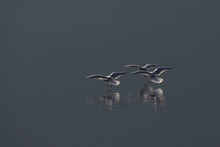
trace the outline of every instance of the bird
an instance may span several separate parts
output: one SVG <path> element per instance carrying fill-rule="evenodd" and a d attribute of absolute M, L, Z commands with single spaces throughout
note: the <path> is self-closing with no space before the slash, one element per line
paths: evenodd
<path fill-rule="evenodd" d="M 173 69 L 173 67 L 160 67 L 156 68 L 156 69 L 152 71 L 144 70 L 138 70 L 131 73 L 132 74 L 136 74 L 143 75 L 147 78 L 148 76 L 151 80 L 151 82 L 157 83 L 161 83 L 163 82 L 163 78 L 158 77 L 164 72 L 170 69 Z"/>
<path fill-rule="evenodd" d="M 122 71 L 118 72 L 113 72 L 107 76 L 99 74 L 95 74 L 85 77 L 88 79 L 92 79 L 101 80 L 107 83 L 108 85 L 108 87 L 117 86 L 121 83 L 120 82 L 119 80 L 115 80 L 117 79 L 126 73 L 125 71 Z"/>
<path fill-rule="evenodd" d="M 146 64 L 143 66 L 135 64 L 127 64 L 129 65 L 124 65 L 124 67 L 134 67 L 139 69 L 137 70 L 144 70 L 144 71 L 158 66 L 158 64 Z"/>

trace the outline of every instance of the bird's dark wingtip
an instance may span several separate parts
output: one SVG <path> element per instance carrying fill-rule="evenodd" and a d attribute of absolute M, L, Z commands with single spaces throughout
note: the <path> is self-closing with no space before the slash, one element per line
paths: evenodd
<path fill-rule="evenodd" d="M 128 72 L 124 71 L 120 71 L 117 73 L 122 74 L 126 74 Z"/>
<path fill-rule="evenodd" d="M 169 69 L 173 69 L 175 67 L 161 67 L 164 68 Z"/>

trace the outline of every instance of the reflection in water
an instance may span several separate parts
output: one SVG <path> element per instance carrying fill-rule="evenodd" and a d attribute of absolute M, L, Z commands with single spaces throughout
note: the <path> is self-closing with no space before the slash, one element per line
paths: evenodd
<path fill-rule="evenodd" d="M 90 99 L 89 103 L 92 105 L 97 105 L 101 107 L 107 108 L 107 109 L 111 110 L 115 107 L 119 106 L 120 104 L 120 93 L 117 92 L 107 91 L 108 92 L 104 95 L 99 97 L 95 97 L 91 99 Z"/>
<path fill-rule="evenodd" d="M 112 110 L 116 108 L 122 108 L 119 106 L 127 106 L 126 108 L 130 109 L 139 107 L 143 107 L 143 106 L 155 111 L 160 110 L 164 110 L 164 109 L 166 105 L 166 98 L 163 93 L 164 93 L 162 88 L 154 88 L 151 86 L 145 85 L 140 89 L 139 89 L 135 92 L 128 92 L 127 91 L 126 96 L 122 97 L 121 96 L 119 92 L 117 92 L 107 91 L 105 95 L 98 97 L 96 97 L 92 98 L 88 101 L 90 105 L 97 106 L 99 106 L 107 109 Z"/>
<path fill-rule="evenodd" d="M 139 90 L 137 96 L 137 97 L 139 101 L 140 102 L 146 104 L 150 104 L 154 106 L 154 110 L 157 111 L 158 109 L 165 108 L 166 103 L 166 99 L 164 95 L 163 96 L 163 92 L 162 88 L 157 88 L 155 89 L 151 86 L 144 85 L 144 87 Z"/>

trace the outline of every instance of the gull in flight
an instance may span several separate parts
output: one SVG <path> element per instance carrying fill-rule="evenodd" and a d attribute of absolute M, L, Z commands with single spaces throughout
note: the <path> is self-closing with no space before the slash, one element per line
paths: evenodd
<path fill-rule="evenodd" d="M 161 83 L 163 82 L 163 78 L 158 77 L 164 72 L 170 69 L 173 69 L 173 67 L 160 67 L 156 68 L 156 69 L 152 71 L 142 70 L 135 71 L 130 74 L 136 74 L 143 75 L 147 78 L 148 77 L 150 78 L 152 82 L 157 83 Z"/>
<path fill-rule="evenodd" d="M 124 65 L 124 67 L 134 67 L 139 69 L 137 70 L 144 70 L 145 72 L 145 70 L 153 68 L 158 66 L 158 64 L 147 64 L 143 66 L 135 64 L 130 64 L 128 65 Z"/>
<path fill-rule="evenodd" d="M 120 82 L 119 80 L 115 80 L 117 79 L 126 73 L 125 71 L 121 72 L 112 72 L 110 75 L 106 76 L 98 74 L 91 75 L 86 77 L 88 79 L 92 79 L 101 80 L 107 83 L 108 84 L 108 88 L 109 86 L 112 87 L 112 85 L 117 86 L 121 83 Z"/>

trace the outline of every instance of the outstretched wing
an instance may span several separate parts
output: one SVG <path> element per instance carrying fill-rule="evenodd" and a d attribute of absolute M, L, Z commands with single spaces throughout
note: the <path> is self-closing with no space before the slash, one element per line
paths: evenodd
<path fill-rule="evenodd" d="M 156 68 L 152 73 L 153 74 L 160 75 L 164 72 L 170 69 L 173 69 L 173 67 L 158 67 L 160 68 Z"/>
<path fill-rule="evenodd" d="M 149 72 L 144 70 L 138 70 L 133 72 L 130 74 L 134 74 L 145 75 L 149 75 Z"/>
<path fill-rule="evenodd" d="M 89 79 L 93 79 L 102 80 L 106 80 L 107 79 L 106 76 L 98 74 L 96 74 L 88 76 L 85 78 Z"/>
<path fill-rule="evenodd" d="M 136 67 L 136 68 L 140 67 L 140 65 L 134 64 L 130 64 L 128 65 L 124 65 L 124 67 Z"/>
<path fill-rule="evenodd" d="M 120 77 L 126 73 L 125 71 L 121 72 L 112 72 L 108 77 L 115 79 L 119 78 Z"/>
<path fill-rule="evenodd" d="M 147 69 L 153 68 L 158 66 L 158 64 L 147 64 L 142 67 L 144 68 L 149 68 Z"/>

